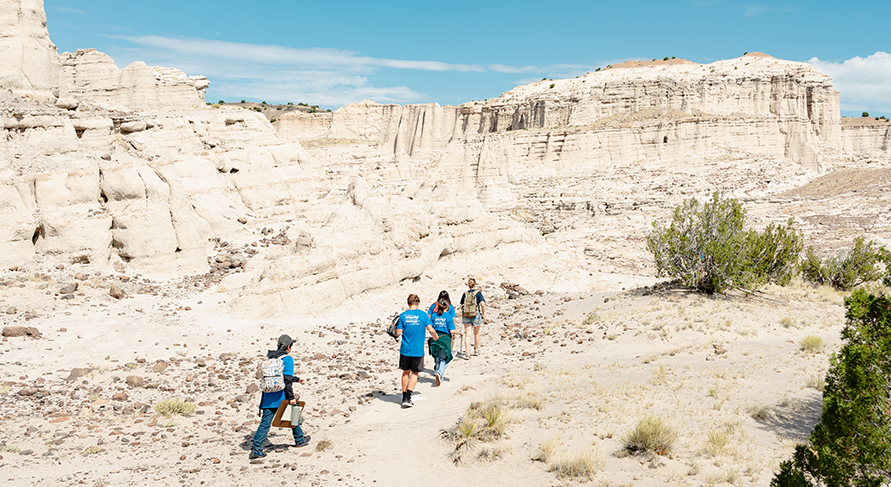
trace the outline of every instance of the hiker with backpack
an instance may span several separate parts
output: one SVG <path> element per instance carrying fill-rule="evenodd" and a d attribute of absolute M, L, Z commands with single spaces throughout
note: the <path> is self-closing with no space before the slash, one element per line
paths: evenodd
<path fill-rule="evenodd" d="M 473 328 L 473 338 L 474 350 L 473 355 L 479 355 L 480 333 L 481 322 L 485 319 L 485 300 L 474 278 L 470 278 L 467 283 L 469 289 L 462 294 L 461 303 L 464 330 L 465 358 L 469 359 L 470 341 L 470 328 Z"/>
<path fill-rule="evenodd" d="M 293 408 L 298 403 L 292 389 L 293 381 L 303 384 L 304 380 L 294 377 L 294 360 L 290 355 L 292 346 L 295 342 L 289 335 L 281 335 L 278 340 L 276 350 L 268 350 L 267 359 L 260 364 L 262 397 L 260 407 L 261 422 L 254 436 L 249 456 L 250 460 L 259 459 L 266 456 L 262 445 L 268 434 L 274 417 L 282 401 L 287 399 Z M 294 447 L 302 447 L 308 444 L 311 437 L 304 433 L 299 423 L 293 429 Z"/>
<path fill-rule="evenodd" d="M 434 357 L 435 362 L 434 371 L 435 382 L 436 386 L 440 386 L 448 363 L 452 360 L 452 334 L 456 332 L 455 323 L 456 319 L 455 310 L 451 303 L 448 292 L 444 290 L 439 293 L 437 301 L 430 305 L 428 313 L 433 324 L 433 328 L 438 335 L 438 339 L 428 338 L 428 347 L 430 355 Z"/>
<path fill-rule="evenodd" d="M 418 380 L 418 375 L 424 368 L 424 344 L 427 331 L 432 336 L 433 340 L 438 340 L 439 336 L 433 328 L 429 315 L 418 308 L 421 299 L 415 294 L 410 294 L 407 299 L 409 309 L 400 314 L 397 325 L 397 337 L 401 339 L 399 367 L 402 371 L 401 382 L 403 395 L 402 402 L 402 408 L 408 408 L 414 405 L 411 399 L 412 394 Z"/>

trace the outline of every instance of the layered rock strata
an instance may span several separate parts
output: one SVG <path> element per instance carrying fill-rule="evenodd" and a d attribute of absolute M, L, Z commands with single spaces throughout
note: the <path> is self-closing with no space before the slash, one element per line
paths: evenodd
<path fill-rule="evenodd" d="M 840 142 L 838 96 L 829 78 L 806 64 L 782 61 L 758 53 L 705 65 L 683 62 L 624 68 L 615 67 L 568 80 L 546 80 L 516 88 L 490 100 L 443 107 L 435 104 L 400 106 L 365 102 L 341 108 L 332 114 L 286 114 L 278 124 L 278 132 L 285 138 L 306 139 L 321 137 L 363 140 L 377 145 L 382 152 L 439 163 L 447 172 L 457 166 L 500 167 L 499 173 L 510 173 L 510 165 L 574 165 L 582 162 L 593 166 L 631 160 L 648 164 L 681 166 L 709 156 L 713 148 L 733 147 L 818 170 L 822 154 L 838 153 Z M 484 173 L 471 175 L 476 178 L 461 185 L 487 187 L 500 186 L 504 180 Z M 490 207 L 502 204 L 507 200 L 480 195 Z"/>
<path fill-rule="evenodd" d="M 173 68 L 151 67 L 142 62 L 135 62 L 122 69 L 118 68 L 109 56 L 94 49 L 85 49 L 70 53 L 64 53 L 60 56 L 68 88 L 71 95 L 80 99 L 96 101 L 105 105 L 115 105 L 123 109 L 146 111 L 151 110 L 178 110 L 199 108 L 205 104 L 204 92 L 210 84 L 205 76 L 189 76 L 179 70 Z"/>

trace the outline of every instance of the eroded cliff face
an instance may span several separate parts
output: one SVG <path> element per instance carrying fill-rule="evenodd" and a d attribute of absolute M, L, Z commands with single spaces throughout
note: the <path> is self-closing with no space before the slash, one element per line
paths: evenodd
<path fill-rule="evenodd" d="M 175 68 L 150 67 L 141 62 L 135 62 L 122 69 L 118 68 L 110 57 L 94 49 L 85 49 L 70 53 L 64 53 L 60 56 L 68 88 L 71 95 L 83 100 L 89 100 L 126 110 L 178 110 L 199 108 L 205 104 L 204 94 L 210 82 L 204 76 L 189 76 Z"/>
<path fill-rule="evenodd" d="M 377 144 L 381 151 L 454 166 L 455 156 L 472 165 L 488 165 L 493 157 L 502 157 L 506 165 L 577 164 L 581 159 L 593 164 L 645 159 L 656 165 L 684 165 L 708 155 L 711 147 L 727 145 L 819 170 L 822 155 L 838 153 L 840 142 L 838 93 L 833 90 L 830 78 L 801 63 L 782 61 L 757 53 L 740 58 L 703 65 L 687 62 L 624 68 L 616 67 L 567 80 L 547 80 L 515 88 L 491 100 L 444 107 L 435 104 L 400 106 L 365 102 L 341 108 L 332 114 L 284 115 L 278 125 L 279 134 L 286 138 L 305 139 L 321 137 L 362 140 Z M 487 173 L 468 185 L 492 184 Z M 515 140 L 486 143 L 487 138 Z M 505 150 L 489 151 L 493 144 Z"/>
<path fill-rule="evenodd" d="M 11 89 L 18 93 L 47 98 L 54 98 L 65 94 L 65 89 L 61 66 L 56 47 L 51 41 L 47 29 L 43 0 L 0 0 L 0 87 Z"/>

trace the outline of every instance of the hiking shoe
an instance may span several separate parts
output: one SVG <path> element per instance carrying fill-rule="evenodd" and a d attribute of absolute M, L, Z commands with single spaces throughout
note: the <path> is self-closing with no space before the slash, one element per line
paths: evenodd
<path fill-rule="evenodd" d="M 249 455 L 249 460 L 257 460 L 262 459 L 267 456 L 267 454 L 261 451 L 262 452 L 251 451 Z"/>
<path fill-rule="evenodd" d="M 475 349 L 473 353 L 474 356 L 478 356 L 479 354 L 479 353 L 478 349 Z"/>
<path fill-rule="evenodd" d="M 440 374 L 436 372 L 435 377 L 435 384 L 436 386 L 440 386 L 441 384 L 442 378 Z"/>
<path fill-rule="evenodd" d="M 311 437 L 310 435 L 304 435 L 304 437 L 302 441 L 298 443 L 295 444 L 294 447 L 303 447 L 309 444 Z"/>
<path fill-rule="evenodd" d="M 403 399 L 402 406 L 404 408 L 408 408 L 413 407 L 414 404 L 413 403 L 411 399 L 405 399 L 404 401 Z"/>

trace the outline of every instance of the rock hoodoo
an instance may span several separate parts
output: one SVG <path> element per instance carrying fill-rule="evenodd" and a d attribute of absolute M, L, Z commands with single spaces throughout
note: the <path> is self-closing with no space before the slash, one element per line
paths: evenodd
<path fill-rule="evenodd" d="M 49 97 L 58 97 L 65 94 L 64 80 L 56 46 L 51 42 L 46 25 L 46 17 L 42 0 L 0 0 L 0 87 L 11 89 L 17 93 Z"/>

